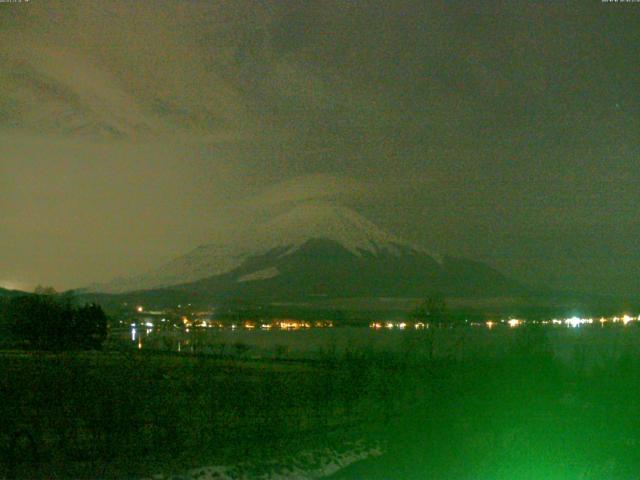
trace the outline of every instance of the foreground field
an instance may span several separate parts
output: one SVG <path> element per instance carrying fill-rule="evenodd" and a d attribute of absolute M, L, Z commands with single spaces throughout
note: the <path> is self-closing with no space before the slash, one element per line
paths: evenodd
<path fill-rule="evenodd" d="M 370 420 L 377 424 L 386 417 L 387 402 L 393 402 L 388 389 L 392 386 L 378 371 L 355 369 L 361 363 L 358 359 L 337 365 L 309 365 L 300 363 L 221 360 L 205 357 L 144 353 L 31 354 L 16 352 L 4 352 L 0 369 L 1 466 L 5 477 L 108 478 L 135 478 L 163 472 L 177 472 L 200 465 L 234 463 L 258 459 L 271 459 L 324 445 L 333 446 L 372 434 Z"/>
<path fill-rule="evenodd" d="M 0 451 L 4 477 L 33 478 L 138 478 L 200 471 L 196 467 L 223 465 L 277 465 L 284 472 L 310 452 L 338 451 L 354 444 L 379 446 L 381 457 L 366 458 L 343 469 L 326 472 L 343 479 L 634 479 L 640 468 L 640 404 L 635 400 L 640 387 L 640 358 L 637 345 L 628 344 L 620 354 L 603 362 L 586 361 L 579 348 L 570 359 L 558 357 L 544 329 L 523 329 L 513 333 L 508 350 L 498 357 L 491 355 L 425 357 L 412 355 L 418 341 L 430 341 L 428 336 L 414 337 L 404 351 L 353 349 L 312 361 L 224 359 L 202 356 L 139 351 L 72 354 L 35 354 L 4 352 L 0 369 L 2 444 Z M 237 467 L 226 478 L 257 478 Z M 320 478 L 318 464 L 314 474 L 262 478 Z"/>
<path fill-rule="evenodd" d="M 547 355 L 529 355 L 523 352 L 498 362 L 478 360 L 431 365 L 425 379 L 423 394 L 413 410 L 402 415 L 388 432 L 389 443 L 384 455 L 346 468 L 331 478 L 335 480 L 360 479 L 380 480 L 384 479 L 529 480 L 567 480 L 571 479 L 626 480 L 637 479 L 640 471 L 640 405 L 636 399 L 640 388 L 640 358 L 637 353 L 623 355 L 618 361 L 599 368 L 575 363 L 570 366 Z"/>

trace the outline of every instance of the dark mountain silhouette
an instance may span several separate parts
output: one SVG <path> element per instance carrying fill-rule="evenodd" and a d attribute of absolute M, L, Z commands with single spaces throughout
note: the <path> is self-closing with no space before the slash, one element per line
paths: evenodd
<path fill-rule="evenodd" d="M 334 204 L 314 202 L 300 205 L 276 218 L 245 231 L 238 237 L 226 242 L 202 246 L 156 270 L 143 275 L 94 287 L 95 291 L 122 293 L 136 292 L 136 298 L 205 299 L 209 301 L 220 301 L 231 298 L 244 298 L 259 301 L 288 301 L 324 298 L 365 297 L 421 297 L 435 293 L 448 296 L 506 296 L 522 293 L 526 288 L 485 264 L 461 258 L 433 255 L 423 248 L 404 241 L 384 231 L 354 211 Z"/>

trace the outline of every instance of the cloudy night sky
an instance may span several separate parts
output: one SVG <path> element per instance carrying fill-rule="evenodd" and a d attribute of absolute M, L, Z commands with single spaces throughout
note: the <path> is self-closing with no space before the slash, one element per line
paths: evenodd
<path fill-rule="evenodd" d="M 541 2 L 525 1 L 460 2 L 452 1 L 158 1 L 150 2 L 33 0 L 0 5 L 0 287 L 30 288 L 39 283 L 67 289 L 145 271 L 212 239 L 222 237 L 242 223 L 257 221 L 304 199 L 323 198 L 349 205 L 380 226 L 433 251 L 483 260 L 521 281 L 562 288 L 640 295 L 640 4 L 602 3 L 598 0 Z"/>

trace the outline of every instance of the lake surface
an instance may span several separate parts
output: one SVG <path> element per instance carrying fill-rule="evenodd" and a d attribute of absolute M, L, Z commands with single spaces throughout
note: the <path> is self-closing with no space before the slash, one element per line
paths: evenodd
<path fill-rule="evenodd" d="M 466 326 L 420 330 L 378 329 L 359 327 L 312 328 L 299 330 L 221 329 L 191 329 L 157 330 L 137 327 L 112 333 L 111 346 L 139 349 L 146 349 L 228 356 L 240 356 L 244 358 L 318 359 L 348 354 L 361 355 L 384 352 L 416 358 L 425 357 L 446 358 L 491 357 L 498 358 L 514 350 L 546 349 L 565 362 L 595 365 L 618 360 L 621 356 L 640 354 L 640 327 L 636 323 L 628 325 L 592 325 L 575 328 L 563 326 L 524 327 L 512 328 L 501 326 L 491 329 L 479 326 Z"/>

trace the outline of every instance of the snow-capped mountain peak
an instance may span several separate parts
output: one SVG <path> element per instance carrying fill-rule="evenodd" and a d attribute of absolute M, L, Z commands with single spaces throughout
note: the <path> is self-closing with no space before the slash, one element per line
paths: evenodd
<path fill-rule="evenodd" d="M 258 228 L 261 243 L 270 245 L 274 248 L 280 245 L 289 245 L 294 249 L 310 239 L 325 238 L 336 242 L 356 255 L 360 255 L 361 251 L 368 251 L 373 253 L 383 248 L 394 250 L 396 245 L 406 244 L 393 235 L 386 232 L 364 217 L 353 210 L 339 205 L 327 202 L 308 202 L 299 205 L 285 213 L 265 223 Z"/>
<path fill-rule="evenodd" d="M 429 254 L 424 250 L 401 240 L 395 236 L 386 232 L 352 209 L 332 203 L 315 201 L 302 203 L 280 215 L 261 223 L 247 227 L 227 241 L 203 245 L 155 270 L 129 279 L 121 279 L 102 285 L 95 286 L 91 289 L 106 292 L 120 292 L 156 288 L 187 283 L 227 273 L 239 267 L 248 260 L 267 253 L 277 251 L 280 257 L 292 254 L 311 240 L 323 239 L 335 242 L 355 256 L 360 256 L 366 252 L 375 255 L 384 251 L 392 255 L 400 255 L 404 250 Z"/>

